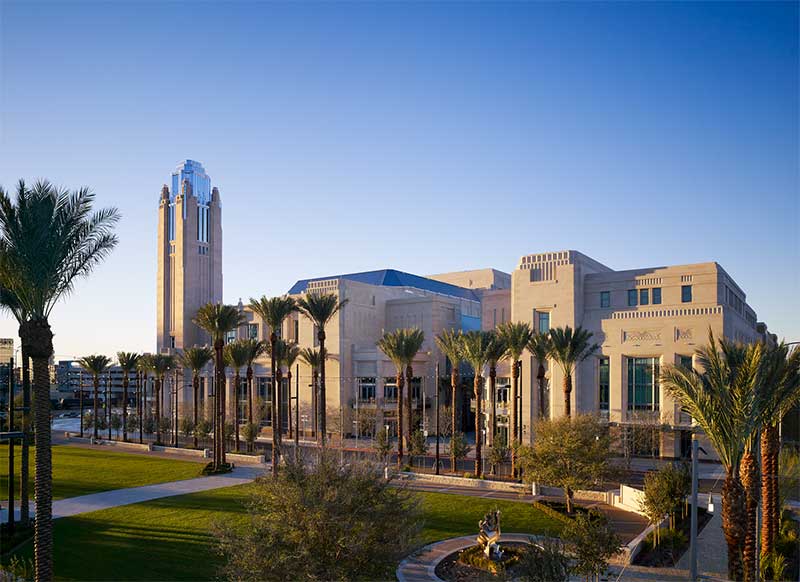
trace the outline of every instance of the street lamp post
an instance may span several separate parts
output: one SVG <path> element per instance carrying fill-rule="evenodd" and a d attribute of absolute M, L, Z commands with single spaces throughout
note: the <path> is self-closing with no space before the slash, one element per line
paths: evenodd
<path fill-rule="evenodd" d="M 440 373 L 439 362 L 437 361 L 435 368 L 435 404 L 436 408 L 435 417 L 435 429 L 436 433 L 435 452 L 435 474 L 440 475 L 440 412 L 439 389 L 439 377 Z"/>

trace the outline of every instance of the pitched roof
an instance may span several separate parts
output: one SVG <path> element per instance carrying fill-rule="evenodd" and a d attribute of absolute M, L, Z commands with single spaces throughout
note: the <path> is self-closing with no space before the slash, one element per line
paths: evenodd
<path fill-rule="evenodd" d="M 297 281 L 287 293 L 292 294 L 300 294 L 306 290 L 309 283 L 329 279 L 344 279 L 377 286 L 408 287 L 473 301 L 479 301 L 479 298 L 472 290 L 412 274 L 391 269 L 380 270 L 301 280 Z"/>

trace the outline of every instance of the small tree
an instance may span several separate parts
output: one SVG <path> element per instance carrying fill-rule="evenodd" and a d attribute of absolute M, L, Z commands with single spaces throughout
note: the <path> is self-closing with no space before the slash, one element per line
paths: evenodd
<path fill-rule="evenodd" d="M 331 580 L 381 580 L 391 578 L 398 562 L 416 545 L 421 524 L 421 514 L 417 498 L 403 487 L 382 479 L 372 465 L 358 462 L 340 466 L 334 453 L 320 454 L 319 462 L 312 465 L 297 464 L 287 455 L 285 468 L 274 478 L 259 478 L 253 486 L 245 524 L 239 518 L 214 526 L 220 550 L 227 561 L 221 574 L 232 580 L 314 581 Z"/>
<path fill-rule="evenodd" d="M 573 567 L 573 573 L 584 576 L 586 580 L 599 580 L 601 575 L 607 570 L 609 559 L 619 552 L 621 541 L 611 527 L 606 517 L 594 508 L 586 514 L 580 513 L 563 529 L 562 538 L 570 544 L 575 561 Z"/>
<path fill-rule="evenodd" d="M 154 416 L 148 414 L 144 416 L 143 425 L 143 432 L 148 435 L 152 435 L 155 431 L 155 420 Z"/>
<path fill-rule="evenodd" d="M 495 439 L 492 445 L 489 458 L 491 466 L 491 474 L 494 475 L 497 473 L 497 466 L 507 462 L 509 455 L 509 449 L 506 443 L 505 437 L 499 434 Z"/>
<path fill-rule="evenodd" d="M 127 424 L 129 428 L 129 432 L 133 432 L 138 430 L 139 422 L 138 416 L 135 412 L 131 412 L 127 414 Z"/>
<path fill-rule="evenodd" d="M 119 437 L 119 432 L 122 426 L 122 420 L 120 415 L 116 413 L 112 413 L 110 421 L 110 425 L 111 429 L 115 431 L 118 439 Z"/>
<path fill-rule="evenodd" d="M 669 465 L 656 472 L 649 472 L 645 475 L 644 484 L 644 497 L 640 503 L 640 508 L 650 522 L 655 526 L 654 545 L 660 543 L 660 533 L 658 525 L 668 514 L 670 518 L 669 529 L 675 529 L 677 515 L 683 507 L 685 500 L 691 489 L 691 476 L 688 469 L 685 465 Z"/>
<path fill-rule="evenodd" d="M 195 435 L 200 440 L 205 444 L 208 438 L 208 434 L 213 430 L 213 426 L 210 420 L 200 419 L 194 429 Z"/>
<path fill-rule="evenodd" d="M 424 434 L 421 430 L 416 430 L 412 433 L 409 445 L 409 454 L 412 467 L 414 457 L 417 457 L 426 455 L 428 451 L 428 447 L 427 440 Z"/>
<path fill-rule="evenodd" d="M 472 448 L 468 444 L 464 433 L 457 431 L 451 436 L 450 447 L 450 454 L 456 463 L 452 468 L 453 473 L 457 471 L 457 462 L 466 458 Z"/>
<path fill-rule="evenodd" d="M 610 440 L 607 428 L 596 417 L 589 415 L 578 415 L 572 418 L 568 417 L 542 421 L 536 424 L 534 446 L 520 447 L 520 465 L 523 469 L 526 482 L 535 481 L 559 487 L 564 490 L 567 513 L 572 514 L 574 490 L 587 487 L 599 483 L 613 475 L 614 471 L 610 464 Z"/>
<path fill-rule="evenodd" d="M 169 433 L 172 426 L 171 417 L 167 416 L 162 416 L 159 421 L 160 432 L 165 433 Z"/>
<path fill-rule="evenodd" d="M 376 452 L 381 460 L 385 463 L 388 463 L 388 459 L 393 449 L 391 441 L 386 430 L 379 430 L 376 436 L 374 447 Z"/>
<path fill-rule="evenodd" d="M 246 423 L 242 428 L 242 435 L 247 445 L 247 451 L 254 451 L 254 444 L 257 438 L 260 431 L 260 425 L 254 422 L 255 423 Z"/>
<path fill-rule="evenodd" d="M 570 566 L 563 542 L 557 538 L 544 538 L 536 543 L 529 543 L 522 552 L 516 572 L 519 579 L 525 582 L 565 582 L 569 581 Z"/>
<path fill-rule="evenodd" d="M 194 432 L 194 424 L 192 416 L 184 416 L 180 419 L 179 428 L 180 432 L 184 437 L 188 439 L 193 436 Z"/>

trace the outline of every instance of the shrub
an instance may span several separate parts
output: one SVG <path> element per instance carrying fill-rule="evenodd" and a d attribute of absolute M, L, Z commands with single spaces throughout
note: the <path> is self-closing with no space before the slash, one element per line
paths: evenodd
<path fill-rule="evenodd" d="M 226 559 L 222 574 L 231 580 L 370 580 L 391 578 L 398 562 L 416 545 L 421 524 L 421 513 L 417 498 L 403 487 L 384 480 L 372 464 L 358 462 L 340 465 L 335 454 L 325 450 L 315 465 L 304 465 L 286 457 L 286 465 L 276 477 L 263 476 L 254 483 L 245 522 L 238 518 L 214 525 L 214 533 L 219 541 L 219 549 Z"/>
<path fill-rule="evenodd" d="M 471 450 L 471 449 L 466 440 L 464 433 L 456 431 L 452 436 L 450 443 L 450 455 L 455 458 L 456 462 L 465 459 Z M 457 469 L 453 466 L 453 472 Z"/>
<path fill-rule="evenodd" d="M 185 416 L 180 419 L 179 428 L 180 432 L 184 437 L 188 438 L 192 436 L 194 431 L 194 423 L 192 418 L 188 416 Z"/>
<path fill-rule="evenodd" d="M 570 572 L 569 559 L 566 554 L 564 544 L 560 540 L 548 538 L 528 545 L 520 554 L 519 563 L 516 572 L 518 578 L 526 582 L 568 582 Z"/>
<path fill-rule="evenodd" d="M 122 420 L 120 415 L 114 412 L 111 417 L 110 423 L 110 427 L 117 433 L 117 436 L 119 436 L 119 432 L 121 428 L 122 424 Z"/>
<path fill-rule="evenodd" d="M 619 551 L 621 543 L 619 538 L 610 526 L 605 516 L 596 510 L 590 510 L 588 514 L 578 513 L 569 525 L 565 527 L 561 537 L 570 544 L 575 560 L 573 572 L 584 577 L 597 576 L 601 575 L 606 571 L 609 559 Z"/>
<path fill-rule="evenodd" d="M 389 456 L 393 449 L 391 441 L 386 431 L 382 430 L 377 433 L 374 445 L 374 448 L 380 459 L 387 463 Z"/>
<path fill-rule="evenodd" d="M 413 460 L 415 456 L 422 456 L 426 454 L 428 450 L 428 447 L 426 438 L 421 430 L 415 430 L 411 435 L 409 443 L 409 455 L 412 466 L 413 466 Z"/>
<path fill-rule="evenodd" d="M 155 431 L 155 420 L 154 416 L 150 415 L 146 415 L 143 422 L 143 429 L 144 433 L 148 435 L 152 435 Z"/>
<path fill-rule="evenodd" d="M 504 547 L 500 546 L 503 551 L 503 560 L 500 562 L 486 557 L 483 552 L 483 548 L 479 546 L 473 546 L 460 552 L 458 561 L 462 563 L 488 572 L 496 576 L 503 576 L 507 570 L 519 562 L 520 556 L 522 552 L 514 548 Z"/>
<path fill-rule="evenodd" d="M 242 437 L 248 445 L 248 450 L 253 450 L 253 446 L 255 442 L 260 431 L 259 425 L 255 423 L 248 423 L 242 426 Z"/>
<path fill-rule="evenodd" d="M 506 443 L 505 437 L 499 434 L 492 445 L 490 452 L 489 459 L 491 467 L 491 473 L 495 475 L 497 466 L 505 463 L 508 459 L 509 453 L 509 449 Z"/>

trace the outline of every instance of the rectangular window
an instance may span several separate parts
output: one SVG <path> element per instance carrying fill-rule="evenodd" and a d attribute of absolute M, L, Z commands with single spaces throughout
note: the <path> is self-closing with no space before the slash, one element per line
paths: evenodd
<path fill-rule="evenodd" d="M 258 326 L 257 322 L 256 324 L 250 323 L 252 324 L 248 324 L 248 338 L 251 339 L 258 339 Z"/>
<path fill-rule="evenodd" d="M 681 298 L 683 303 L 692 302 L 692 285 L 683 285 L 681 288 Z"/>
<path fill-rule="evenodd" d="M 498 407 L 503 407 L 508 406 L 510 399 L 510 392 L 511 382 L 510 378 L 502 377 L 496 377 L 496 399 Z"/>
<path fill-rule="evenodd" d="M 606 308 L 610 307 L 610 292 L 608 291 L 602 291 L 600 294 L 600 307 L 602 308 Z"/>
<path fill-rule="evenodd" d="M 361 377 L 357 379 L 358 387 L 358 393 L 360 402 L 374 402 L 376 390 L 376 379 L 373 377 Z"/>
<path fill-rule="evenodd" d="M 602 411 L 609 411 L 610 395 L 610 378 L 609 357 L 601 357 L 599 360 L 599 409 Z"/>
<path fill-rule="evenodd" d="M 661 290 L 661 288 L 653 288 L 652 291 L 652 304 L 657 305 L 662 303 Z"/>
<path fill-rule="evenodd" d="M 421 395 L 421 378 L 417 377 L 413 377 L 411 381 L 410 386 L 410 391 L 412 400 L 419 400 Z"/>
<path fill-rule="evenodd" d="M 494 329 L 497 325 L 497 312 L 496 308 L 494 309 L 493 310 L 493 327 Z"/>
<path fill-rule="evenodd" d="M 647 289 L 641 289 L 639 293 L 639 301 L 640 305 L 648 305 L 649 303 L 649 290 Z"/>
<path fill-rule="evenodd" d="M 236 336 L 237 334 L 236 330 L 232 330 L 227 332 L 226 331 L 225 339 L 225 343 L 228 344 L 236 340 Z"/>
<path fill-rule="evenodd" d="M 542 334 L 547 334 L 550 330 L 550 314 L 547 312 L 538 312 L 538 319 L 539 317 L 538 326 L 538 332 Z"/>
<path fill-rule="evenodd" d="M 659 410 L 660 404 L 659 370 L 660 366 L 658 358 L 627 358 L 628 410 L 645 411 Z"/>
<path fill-rule="evenodd" d="M 692 356 L 679 355 L 679 365 L 689 369 L 693 369 L 693 367 Z"/>
<path fill-rule="evenodd" d="M 629 290 L 628 291 L 628 306 L 636 306 L 637 304 L 637 290 L 635 289 L 631 289 Z"/>
<path fill-rule="evenodd" d="M 397 385 L 396 381 L 396 377 L 385 377 L 384 380 L 384 400 L 388 402 L 396 402 L 398 398 Z"/>

